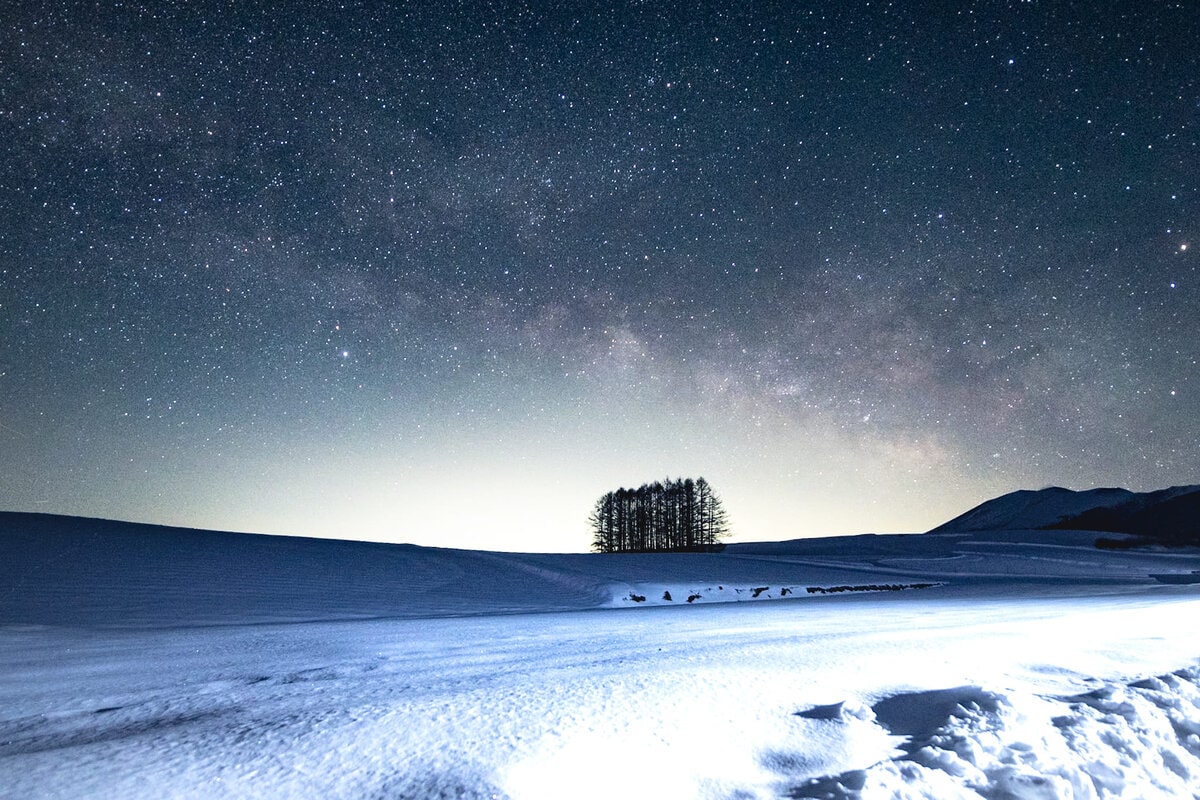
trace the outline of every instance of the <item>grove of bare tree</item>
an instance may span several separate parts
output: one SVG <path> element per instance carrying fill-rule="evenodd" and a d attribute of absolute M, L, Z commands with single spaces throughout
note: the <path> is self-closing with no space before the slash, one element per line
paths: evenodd
<path fill-rule="evenodd" d="M 589 518 L 593 533 L 592 549 L 596 552 L 611 553 L 714 550 L 718 548 L 720 540 L 728 534 L 728 521 L 720 499 L 707 481 L 702 477 L 694 480 L 690 478 L 644 484 L 636 489 L 623 488 L 606 493 L 597 502 Z"/>

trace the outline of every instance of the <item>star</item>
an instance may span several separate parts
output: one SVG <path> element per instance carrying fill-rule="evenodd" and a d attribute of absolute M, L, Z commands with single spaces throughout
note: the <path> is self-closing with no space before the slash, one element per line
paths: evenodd
<path fill-rule="evenodd" d="M 1200 60 L 1185 7 L 1119 1 L 1113 13 L 1083 19 L 1054 4 L 976 10 L 968 26 L 955 13 L 868 5 L 809 12 L 779 4 L 633 5 L 536 16 L 475 1 L 414 11 L 378 4 L 246 15 L 206 0 L 144 16 L 118 5 L 97 16 L 55 0 L 14 6 L 2 23 L 21 43 L 6 64 L 0 159 L 0 475 L 0 506 L 273 533 L 370 536 L 442 545 L 586 550 L 586 513 L 604 491 L 677 475 L 705 476 L 728 502 L 735 539 L 922 529 L 1003 490 L 1055 485 L 1149 489 L 1193 481 L 1200 415 L 1180 377 L 1195 375 L 1200 338 L 1187 311 L 1200 303 L 1186 227 L 1200 216 L 1199 128 L 1188 121 Z M 497 523 L 481 528 L 462 497 L 489 498 Z M 168 415 L 142 398 L 178 397 Z M 1101 103 L 1115 85 L 1127 90 L 1120 103 Z"/>

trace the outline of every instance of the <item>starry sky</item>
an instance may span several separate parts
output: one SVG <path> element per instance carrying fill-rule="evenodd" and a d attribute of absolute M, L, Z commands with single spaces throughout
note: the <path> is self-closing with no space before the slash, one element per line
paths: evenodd
<path fill-rule="evenodd" d="M 585 551 L 589 510 L 604 491 L 672 476 L 706 476 L 726 504 L 735 541 L 927 529 L 986 499 L 1017 488 L 1121 486 L 1141 491 L 1200 480 L 1200 14 L 1190 2 L 553 3 L 464 0 L 430 3 L 33 2 L 7 7 L 0 38 L 0 507 L 201 527 L 508 550 Z"/>

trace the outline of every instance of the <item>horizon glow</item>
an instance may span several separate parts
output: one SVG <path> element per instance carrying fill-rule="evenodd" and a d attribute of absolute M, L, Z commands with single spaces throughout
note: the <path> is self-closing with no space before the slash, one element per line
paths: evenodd
<path fill-rule="evenodd" d="M 929 529 L 987 499 L 1018 488 L 1122 486 L 1138 492 L 1200 481 L 1200 277 L 1193 242 L 1200 219 L 1198 19 L 1186 9 L 1129 3 L 1088 11 L 1024 4 L 963 15 L 934 8 L 753 8 L 716 2 L 693 10 L 620 3 L 606 10 L 464 5 L 415 9 L 359 4 L 339 13 L 198 3 L 146 9 L 116 4 L 85 16 L 66 3 L 15 9 L 0 26 L 4 58 L 0 211 L 0 507 L 219 529 L 518 551 L 584 551 L 590 507 L 603 492 L 668 476 L 707 477 L 726 505 L 735 541 Z"/>

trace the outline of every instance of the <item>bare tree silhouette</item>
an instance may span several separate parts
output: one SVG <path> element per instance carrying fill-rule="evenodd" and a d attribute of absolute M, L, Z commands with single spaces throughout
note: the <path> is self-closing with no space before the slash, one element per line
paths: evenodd
<path fill-rule="evenodd" d="M 720 540 L 728 535 L 727 515 L 718 496 L 709 483 L 702 477 L 694 480 L 690 478 L 644 484 L 636 489 L 621 488 L 607 493 L 598 499 L 589 517 L 593 533 L 592 551 L 606 553 L 715 550 L 720 548 Z"/>

